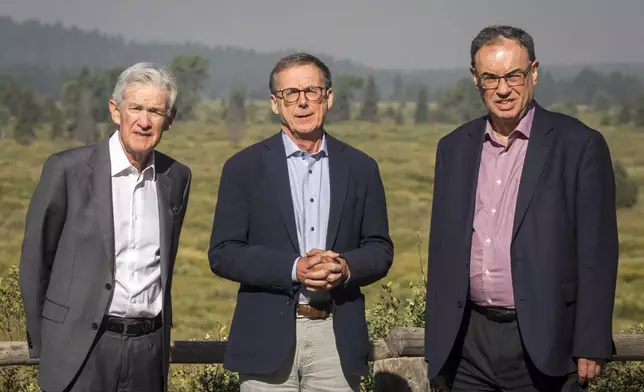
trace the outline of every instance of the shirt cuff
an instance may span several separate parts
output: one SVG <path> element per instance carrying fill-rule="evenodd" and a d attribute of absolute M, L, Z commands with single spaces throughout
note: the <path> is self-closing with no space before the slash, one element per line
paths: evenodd
<path fill-rule="evenodd" d="M 297 257 L 294 262 L 293 265 L 292 269 L 292 273 L 291 277 L 293 282 L 298 282 L 297 275 L 297 271 L 296 269 L 298 260 L 302 257 Z"/>

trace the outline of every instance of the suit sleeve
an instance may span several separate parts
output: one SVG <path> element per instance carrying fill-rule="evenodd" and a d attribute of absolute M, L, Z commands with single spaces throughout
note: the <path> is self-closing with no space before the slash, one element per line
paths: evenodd
<path fill-rule="evenodd" d="M 25 230 L 21 254 L 19 270 L 19 280 L 22 299 L 25 312 L 27 328 L 27 336 L 30 358 L 36 358 L 40 356 L 41 338 L 41 313 L 60 236 L 65 223 L 67 210 L 67 196 L 65 171 L 59 156 L 53 155 L 44 163 L 39 182 L 36 187 L 28 208 L 25 225 Z"/>
<path fill-rule="evenodd" d="M 580 166 L 576 198 L 578 277 L 577 303 L 573 351 L 573 357 L 590 358 L 610 358 L 612 354 L 612 316 L 614 304 L 618 263 L 618 237 L 616 211 L 615 179 L 608 145 L 602 135 L 596 132 L 587 143 Z"/>
<path fill-rule="evenodd" d="M 264 246 L 250 245 L 248 241 L 250 218 L 249 189 L 244 182 L 253 177 L 238 161 L 229 160 L 223 167 L 208 254 L 211 270 L 218 276 L 243 284 L 276 291 L 283 291 L 292 295 L 294 291 L 294 284 L 291 279 L 294 260 L 301 255 L 268 248 Z"/>
<path fill-rule="evenodd" d="M 439 141 L 436 151 L 436 155 L 434 172 L 433 189 L 430 224 L 429 227 L 428 254 L 427 280 L 428 285 L 432 277 L 431 272 L 431 261 L 435 258 L 436 250 L 440 244 L 441 226 L 446 220 L 445 214 L 450 212 L 442 205 L 445 201 L 442 194 L 443 180 L 444 174 L 441 143 Z M 430 292 L 428 286 L 427 294 Z"/>
<path fill-rule="evenodd" d="M 389 234 L 388 219 L 385 192 L 377 163 L 372 160 L 369 174 L 363 219 L 362 223 L 360 244 L 358 248 L 347 252 L 341 255 L 347 262 L 350 272 L 350 278 L 346 286 L 367 286 L 381 279 L 386 276 L 393 262 L 393 243 Z"/>

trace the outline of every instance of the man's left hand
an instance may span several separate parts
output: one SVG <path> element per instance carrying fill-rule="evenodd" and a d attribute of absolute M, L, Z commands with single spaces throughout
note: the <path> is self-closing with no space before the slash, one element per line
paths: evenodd
<path fill-rule="evenodd" d="M 605 360 L 601 359 L 596 359 L 580 358 L 576 361 L 578 362 L 578 379 L 579 383 L 583 385 L 590 381 L 599 375 L 604 364 Z"/>

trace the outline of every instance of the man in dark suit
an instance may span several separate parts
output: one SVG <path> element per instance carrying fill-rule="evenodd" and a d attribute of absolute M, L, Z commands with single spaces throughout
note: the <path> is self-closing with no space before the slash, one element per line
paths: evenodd
<path fill-rule="evenodd" d="M 571 117 L 545 110 L 532 99 L 538 70 L 532 38 L 523 30 L 507 26 L 491 26 L 482 30 L 473 41 L 471 49 L 472 74 L 489 114 L 464 125 L 439 140 L 437 150 L 429 247 L 426 320 L 426 356 L 430 378 L 443 381 L 453 377 L 453 391 L 580 391 L 587 382 L 598 374 L 603 364 L 612 354 L 612 318 L 618 257 L 614 175 L 608 146 L 602 134 Z"/>
<path fill-rule="evenodd" d="M 109 104 L 112 118 L 119 128 L 111 136 L 95 144 L 71 149 L 51 155 L 46 161 L 28 209 L 20 266 L 20 284 L 26 316 L 30 358 L 40 357 L 39 385 L 46 392 L 76 391 L 162 391 L 166 388 L 169 363 L 170 330 L 172 323 L 171 293 L 172 275 L 181 230 L 188 203 L 191 175 L 189 168 L 154 149 L 172 122 L 177 91 L 175 79 L 168 71 L 153 64 L 139 63 L 124 71 L 119 77 Z"/>
<path fill-rule="evenodd" d="M 389 235 L 385 196 L 377 164 L 372 158 L 326 133 L 323 127 L 325 117 L 333 102 L 330 72 L 326 65 L 313 56 L 299 52 L 281 59 L 270 74 L 271 109 L 281 117 L 282 131 L 237 153 L 225 163 L 222 173 L 209 252 L 210 265 L 215 274 L 240 284 L 224 364 L 227 369 L 240 373 L 242 391 L 291 391 L 308 390 L 359 391 L 360 375 L 366 375 L 369 349 L 364 297 L 359 288 L 379 280 L 387 274 L 393 259 L 393 245 Z"/>

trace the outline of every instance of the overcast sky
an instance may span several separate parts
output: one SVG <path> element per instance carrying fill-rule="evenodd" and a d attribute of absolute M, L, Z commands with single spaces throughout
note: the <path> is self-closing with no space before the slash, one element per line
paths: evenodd
<path fill-rule="evenodd" d="M 323 1 L 243 0 L 0 0 L 0 13 L 18 20 L 37 19 L 46 22 L 54 22 L 123 35 L 126 39 L 182 42 L 189 40 L 212 46 L 227 45 L 266 51 L 294 49 L 323 53 L 381 68 L 418 68 L 467 67 L 470 41 L 483 26 L 497 23 L 514 24 L 527 30 L 535 38 L 537 56 L 543 64 L 570 64 L 588 62 L 644 61 L 644 0 L 532 0 L 528 1 L 474 0 L 331 0 Z"/>

